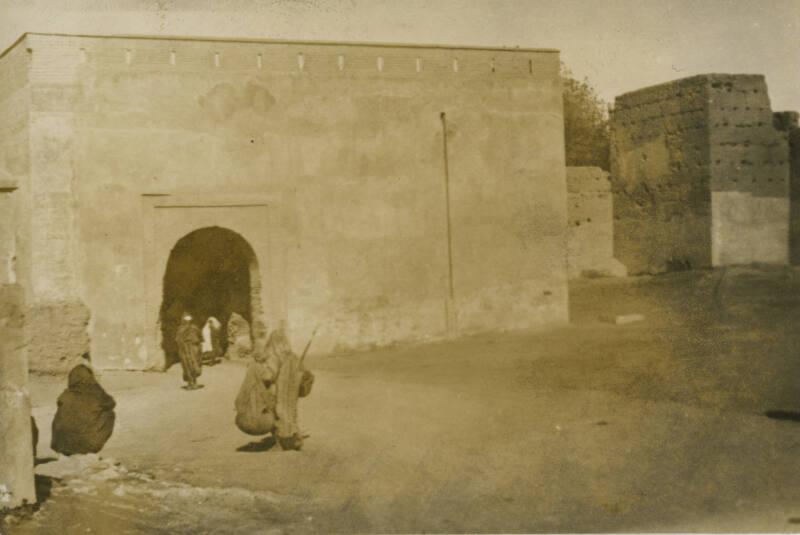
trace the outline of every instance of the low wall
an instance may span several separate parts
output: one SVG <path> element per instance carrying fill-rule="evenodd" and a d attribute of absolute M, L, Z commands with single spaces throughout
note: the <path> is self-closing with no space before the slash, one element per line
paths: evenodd
<path fill-rule="evenodd" d="M 567 167 L 568 213 L 567 252 L 568 274 L 570 278 L 592 275 L 625 276 L 626 268 L 613 257 L 613 203 L 608 173 L 597 167 Z"/>

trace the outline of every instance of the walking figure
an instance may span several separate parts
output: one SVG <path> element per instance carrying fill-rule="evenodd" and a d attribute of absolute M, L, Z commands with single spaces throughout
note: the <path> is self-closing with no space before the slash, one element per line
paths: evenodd
<path fill-rule="evenodd" d="M 283 450 L 301 450 L 304 438 L 299 429 L 297 409 L 299 398 L 309 396 L 314 380 L 313 374 L 304 368 L 302 358 L 297 356 L 291 349 L 287 338 L 283 330 L 275 330 L 271 334 L 262 353 L 256 353 L 254 361 L 248 366 L 245 378 L 235 402 L 236 412 L 236 425 L 242 431 L 251 435 L 271 434 Z"/>
<path fill-rule="evenodd" d="M 180 325 L 177 330 L 176 336 L 176 340 L 183 373 L 183 379 L 187 384 L 184 388 L 188 390 L 193 390 L 201 388 L 204 386 L 197 383 L 197 379 L 201 374 L 201 349 L 202 337 L 200 329 L 192 322 L 192 315 L 185 314 Z"/>

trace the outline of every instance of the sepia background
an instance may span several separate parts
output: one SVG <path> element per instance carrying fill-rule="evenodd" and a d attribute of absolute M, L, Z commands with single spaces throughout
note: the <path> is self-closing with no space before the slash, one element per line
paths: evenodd
<path fill-rule="evenodd" d="M 800 0 L 258 1 L 0 1 L 0 72 L 0 261 L 0 368 L 0 533 L 174 533 L 799 531 L 800 523 L 800 330 L 800 128 L 790 110 L 800 110 Z M 317 377 L 313 393 L 299 404 L 303 452 L 288 452 L 240 431 L 234 406 L 247 365 L 265 347 L 261 338 L 287 318 L 291 345 Z M 100 454 L 62 456 L 51 440 L 67 372 L 89 348 L 98 381 L 116 401 L 116 427 Z M 223 363 L 202 366 L 201 389 L 186 388 L 176 331 L 186 297 L 195 298 L 197 327 L 212 313 L 227 322 Z M 7 481 L 25 481 L 38 504 L 6 515 Z M 417 47 L 351 45 L 346 42 L 411 44 Z M 84 36 L 173 36 L 175 40 Z M 458 49 L 457 44 L 521 50 Z"/>

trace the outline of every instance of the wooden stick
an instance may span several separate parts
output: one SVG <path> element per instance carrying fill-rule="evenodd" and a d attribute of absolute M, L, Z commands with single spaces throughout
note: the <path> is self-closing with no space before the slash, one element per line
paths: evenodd
<path fill-rule="evenodd" d="M 319 324 L 314 330 L 300 358 L 300 363 L 302 363 L 310 347 L 316 333 L 319 327 Z"/>

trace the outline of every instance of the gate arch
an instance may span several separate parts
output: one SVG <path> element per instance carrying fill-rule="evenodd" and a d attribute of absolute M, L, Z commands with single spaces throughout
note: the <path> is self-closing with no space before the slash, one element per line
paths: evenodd
<path fill-rule="evenodd" d="M 251 326 L 251 336 L 257 340 L 262 335 L 259 314 L 262 309 L 260 293 L 261 284 L 258 259 L 251 245 L 240 234 L 218 225 L 194 230 L 179 239 L 170 252 L 164 272 L 162 288 L 162 298 L 159 314 L 161 337 L 161 348 L 165 355 L 165 369 L 178 361 L 175 333 L 183 313 L 190 313 L 197 325 L 201 327 L 210 316 L 215 316 L 225 327 L 232 313 L 237 313 L 246 319 Z M 223 350 L 228 342 L 223 338 Z"/>

